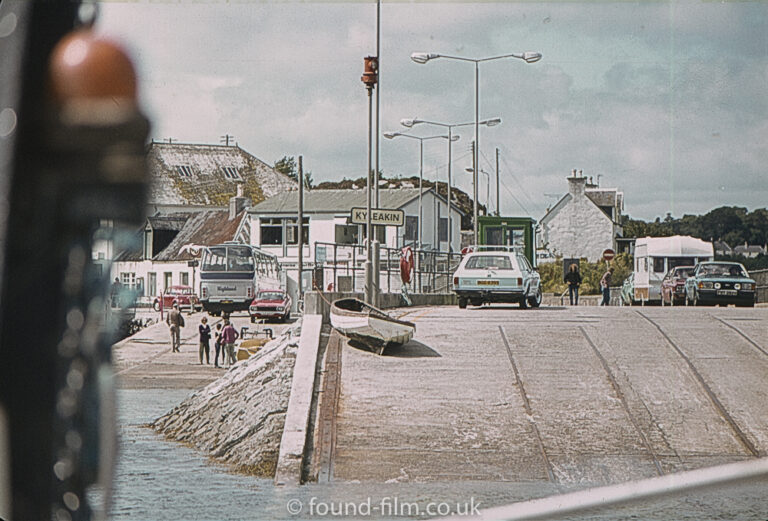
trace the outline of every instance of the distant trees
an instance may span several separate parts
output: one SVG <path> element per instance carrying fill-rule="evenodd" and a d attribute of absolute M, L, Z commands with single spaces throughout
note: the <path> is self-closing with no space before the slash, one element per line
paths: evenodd
<path fill-rule="evenodd" d="M 656 237 L 676 235 L 688 235 L 710 241 L 717 240 L 727 242 L 731 247 L 746 243 L 764 246 L 768 241 L 768 208 L 757 209 L 751 212 L 742 207 L 719 207 L 701 216 L 691 215 L 685 215 L 678 219 L 673 217 L 669 214 L 662 220 L 658 218 L 652 222 L 632 219 L 628 216 L 623 216 L 624 237 L 643 237 L 647 236 Z"/>
<path fill-rule="evenodd" d="M 274 165 L 275 170 L 287 176 L 297 182 L 298 172 L 297 162 L 293 156 L 284 156 L 284 157 L 276 161 Z M 314 182 L 312 174 L 310 171 L 304 171 L 304 180 L 306 188 L 312 188 Z"/>
<path fill-rule="evenodd" d="M 768 209 L 762 208 L 750 212 L 745 207 L 719 207 L 701 216 L 685 215 L 678 219 L 668 214 L 663 220 L 659 218 L 652 222 L 632 219 L 624 215 L 622 223 L 625 237 L 659 237 L 677 235 L 687 235 L 709 241 L 723 241 L 732 247 L 745 244 L 764 246 L 768 243 Z M 755 258 L 748 258 L 737 256 L 721 260 L 735 260 L 743 263 L 749 269 L 768 268 L 768 256 L 761 255 Z"/>

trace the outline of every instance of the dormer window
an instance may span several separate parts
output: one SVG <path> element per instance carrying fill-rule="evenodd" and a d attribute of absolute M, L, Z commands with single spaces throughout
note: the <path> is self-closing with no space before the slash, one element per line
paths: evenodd
<path fill-rule="evenodd" d="M 222 169 L 226 178 L 233 180 L 240 180 L 241 178 L 236 167 L 222 167 Z"/>
<path fill-rule="evenodd" d="M 177 172 L 178 172 L 181 177 L 186 177 L 188 178 L 193 176 L 193 171 L 191 167 L 187 165 L 180 165 L 175 167 Z"/>

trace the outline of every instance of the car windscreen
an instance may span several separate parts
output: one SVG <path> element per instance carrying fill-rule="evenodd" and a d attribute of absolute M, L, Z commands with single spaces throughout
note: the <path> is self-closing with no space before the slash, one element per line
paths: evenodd
<path fill-rule="evenodd" d="M 497 255 L 484 255 L 480 256 L 474 256 L 468 260 L 465 266 L 466 269 L 506 269 L 510 270 L 515 268 L 514 267 L 509 257 Z"/>
<path fill-rule="evenodd" d="M 692 275 L 693 273 L 693 269 L 692 267 L 690 268 L 685 268 L 677 269 L 674 275 L 679 278 L 686 279 Z"/>
<path fill-rule="evenodd" d="M 260 292 L 257 298 L 261 300 L 282 300 L 284 297 L 283 293 L 277 292 Z"/>
<path fill-rule="evenodd" d="M 699 272 L 699 276 L 706 277 L 749 277 L 740 265 L 722 264 L 709 264 L 702 266 Z"/>

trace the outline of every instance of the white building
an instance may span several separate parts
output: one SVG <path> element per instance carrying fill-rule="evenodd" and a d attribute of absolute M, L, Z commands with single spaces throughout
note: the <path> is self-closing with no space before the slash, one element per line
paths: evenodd
<path fill-rule="evenodd" d="M 350 223 L 351 208 L 366 208 L 367 194 L 365 190 L 336 190 L 312 190 L 304 193 L 304 251 L 302 257 L 305 269 L 310 270 L 317 256 L 330 262 L 333 250 L 332 244 L 348 246 L 343 254 L 351 257 L 345 261 L 352 263 L 363 262 L 366 248 L 352 248 L 353 245 L 364 245 L 365 225 Z M 248 209 L 251 219 L 251 243 L 270 253 L 275 254 L 292 279 L 297 281 L 298 251 L 297 215 L 298 209 L 298 192 L 285 192 L 270 198 Z M 449 238 L 452 251 L 460 251 L 460 226 L 463 213 L 453 204 L 451 211 L 451 229 L 449 233 L 447 200 L 436 193 L 433 188 L 422 193 L 422 250 L 449 251 Z M 382 247 L 399 248 L 417 243 L 419 196 L 419 188 L 400 188 L 396 189 L 379 189 L 380 208 L 402 210 L 405 215 L 405 225 L 400 227 L 394 226 L 378 227 L 378 238 Z"/>
<path fill-rule="evenodd" d="M 590 261 L 598 261 L 606 249 L 617 250 L 617 239 L 623 235 L 620 220 L 623 209 L 623 193 L 614 188 L 602 189 L 574 170 L 568 179 L 569 191 L 546 214 L 540 221 L 538 245 L 556 256 L 566 258 L 585 258 Z"/>

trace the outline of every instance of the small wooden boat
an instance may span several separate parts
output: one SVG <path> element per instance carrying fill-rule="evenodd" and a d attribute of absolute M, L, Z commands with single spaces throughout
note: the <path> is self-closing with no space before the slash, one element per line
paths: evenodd
<path fill-rule="evenodd" d="M 370 348 L 380 356 L 388 345 L 399 345 L 407 343 L 412 338 L 415 331 L 415 324 L 394 318 L 381 310 L 354 298 L 335 300 L 331 306 L 330 317 L 332 326 L 347 337 Z"/>

